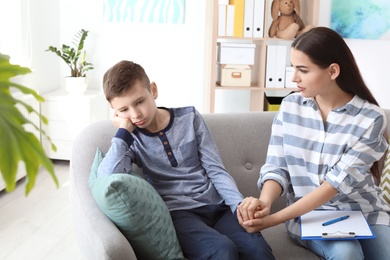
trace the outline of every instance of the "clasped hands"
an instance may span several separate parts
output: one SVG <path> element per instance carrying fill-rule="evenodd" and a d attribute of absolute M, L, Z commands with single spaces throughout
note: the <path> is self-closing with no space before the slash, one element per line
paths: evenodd
<path fill-rule="evenodd" d="M 270 206 L 271 206 L 257 198 L 251 197 L 246 197 L 237 208 L 237 217 L 240 225 L 249 233 L 259 232 L 260 231 L 271 226 Z"/>

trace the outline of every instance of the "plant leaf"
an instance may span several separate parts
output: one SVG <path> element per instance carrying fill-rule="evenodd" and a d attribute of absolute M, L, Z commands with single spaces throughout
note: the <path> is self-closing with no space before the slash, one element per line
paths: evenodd
<path fill-rule="evenodd" d="M 40 167 L 43 166 L 49 173 L 52 177 L 55 184 L 58 188 L 58 181 L 55 175 L 53 164 L 50 159 L 46 156 L 45 152 L 42 147 L 38 138 L 32 133 L 25 130 L 24 125 L 30 124 L 42 134 L 47 135 L 40 128 L 28 119 L 24 117 L 20 110 L 15 105 L 20 105 L 26 109 L 30 113 L 36 113 L 46 124 L 48 120 L 32 107 L 24 102 L 13 97 L 9 88 L 13 87 L 25 94 L 32 94 L 37 101 L 42 102 L 44 99 L 33 90 L 18 84 L 9 81 L 10 78 L 30 72 L 32 70 L 16 65 L 9 64 L 9 56 L 0 53 L 0 146 L 0 171 L 6 185 L 6 189 L 9 193 L 14 190 L 16 183 L 16 178 L 18 167 L 20 162 L 24 162 L 27 176 L 26 190 L 26 196 L 33 189 Z"/>
<path fill-rule="evenodd" d="M 0 53 L 0 82 L 7 82 L 11 78 L 19 75 L 23 75 L 31 72 L 32 71 L 28 68 L 19 66 L 20 65 L 12 65 L 9 63 L 10 57 L 6 55 Z"/>

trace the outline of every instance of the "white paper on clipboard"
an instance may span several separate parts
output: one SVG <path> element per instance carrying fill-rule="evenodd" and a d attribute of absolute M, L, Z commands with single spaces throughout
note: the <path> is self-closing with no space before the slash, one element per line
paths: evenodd
<path fill-rule="evenodd" d="M 327 239 L 327 236 L 323 236 L 324 233 L 328 235 L 328 236 L 333 234 L 338 235 L 334 237 L 330 236 L 329 238 L 334 239 L 361 239 L 376 238 L 369 226 L 362 212 L 360 211 L 344 211 L 322 210 L 315 210 L 300 216 L 301 226 L 301 237 L 303 240 L 314 239 Z M 341 217 L 349 214 L 349 218 L 336 223 L 330 225 L 324 226 L 321 224 L 332 219 Z M 353 236 L 349 235 L 353 233 Z"/>

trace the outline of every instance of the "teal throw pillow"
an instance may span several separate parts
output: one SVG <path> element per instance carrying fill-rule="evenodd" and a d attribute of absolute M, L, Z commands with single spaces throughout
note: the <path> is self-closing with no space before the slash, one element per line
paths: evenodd
<path fill-rule="evenodd" d="M 116 173 L 101 177 L 97 177 L 97 169 L 104 156 L 103 152 L 98 148 L 91 169 L 89 184 L 93 196 L 99 207 L 113 222 L 128 240 L 133 248 L 138 259 L 184 259 L 169 212 L 164 202 L 160 196 L 150 184 L 140 177 L 130 174 Z"/>

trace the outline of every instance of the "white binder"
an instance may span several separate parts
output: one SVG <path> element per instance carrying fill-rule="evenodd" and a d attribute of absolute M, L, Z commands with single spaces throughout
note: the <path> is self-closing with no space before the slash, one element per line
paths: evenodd
<path fill-rule="evenodd" d="M 297 87 L 297 83 L 292 81 L 292 78 L 294 74 L 294 67 L 292 66 L 286 66 L 285 75 L 285 87 L 288 88 L 295 88 Z"/>
<path fill-rule="evenodd" d="M 244 37 L 253 37 L 254 16 L 254 0 L 245 0 L 244 5 L 245 3 L 244 10 Z"/>
<path fill-rule="evenodd" d="M 218 36 L 226 36 L 226 28 L 227 10 L 227 5 L 219 5 L 218 8 Z"/>
<path fill-rule="evenodd" d="M 275 83 L 276 63 L 276 53 L 277 49 L 275 48 L 278 46 L 268 45 L 267 48 L 267 53 L 266 68 L 266 72 L 265 87 L 267 88 L 271 88 L 276 87 Z"/>
<path fill-rule="evenodd" d="M 286 46 L 267 45 L 267 53 L 266 72 L 265 87 L 270 88 L 285 88 L 285 78 L 286 56 Z"/>
<path fill-rule="evenodd" d="M 253 11 L 254 9 L 253 22 L 253 37 L 264 37 L 264 11 L 265 5 L 264 0 L 254 0 L 254 4 Z"/>
<path fill-rule="evenodd" d="M 262 38 L 264 35 L 264 0 L 245 0 L 244 13 L 244 37 L 252 38 L 253 37 Z"/>
<path fill-rule="evenodd" d="M 286 46 L 277 46 L 276 53 L 276 60 L 275 77 L 276 81 L 275 82 L 275 87 L 280 88 L 284 88 L 285 86 L 285 77 L 286 57 Z"/>
<path fill-rule="evenodd" d="M 226 24 L 226 36 L 230 36 L 231 37 L 233 36 L 234 22 L 234 5 L 227 5 L 227 9 Z"/>

